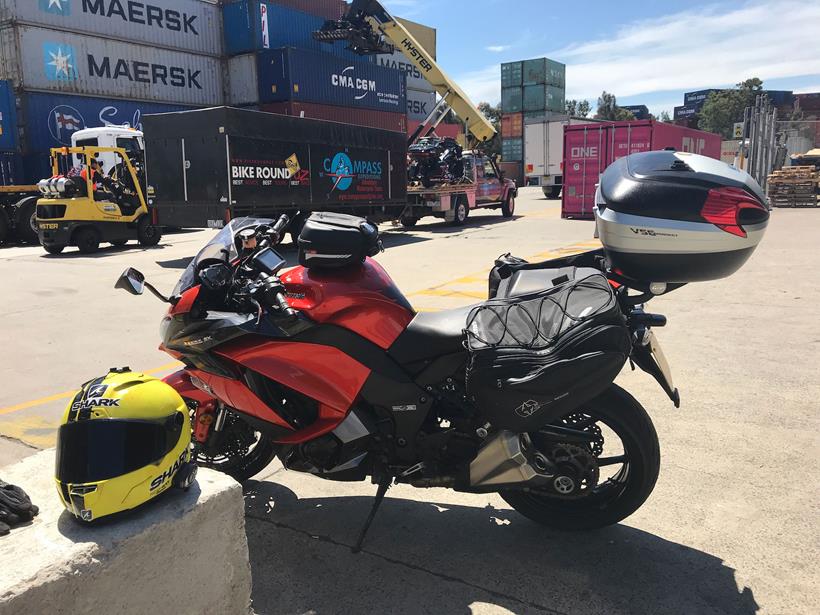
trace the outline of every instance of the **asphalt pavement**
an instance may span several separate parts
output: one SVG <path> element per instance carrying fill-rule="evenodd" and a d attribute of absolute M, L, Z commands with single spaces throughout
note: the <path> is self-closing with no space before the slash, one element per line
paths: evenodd
<path fill-rule="evenodd" d="M 819 613 L 820 491 L 810 469 L 820 461 L 820 383 L 820 328 L 817 321 L 820 210 L 774 210 L 768 236 L 747 265 L 730 279 L 689 285 L 649 304 L 652 310 L 666 314 L 670 325 L 657 331 L 683 399 L 677 411 L 652 379 L 626 368 L 617 381 L 645 405 L 655 422 L 661 444 L 662 468 L 655 491 L 642 508 L 619 525 L 595 532 L 564 533 L 542 528 L 513 512 L 499 497 L 402 486 L 391 488 L 360 555 L 349 552 L 372 502 L 375 485 L 326 482 L 272 465 L 246 486 L 247 525 L 257 613 L 797 613 Z M 195 231 L 166 237 L 157 249 L 107 249 L 93 259 L 71 254 L 50 258 L 34 247 L 0 248 L 2 354 L 0 368 L 0 466 L 39 447 L 49 446 L 67 398 L 76 386 L 117 364 L 162 374 L 175 367 L 156 347 L 163 306 L 149 296 L 134 297 L 112 287 L 124 267 L 135 266 L 160 288 L 170 288 L 196 250 L 214 231 Z M 387 251 L 378 257 L 417 309 L 434 310 L 474 303 L 486 297 L 486 274 L 496 256 L 507 251 L 533 260 L 595 247 L 592 223 L 559 219 L 559 202 L 545 200 L 538 189 L 523 189 L 514 220 L 504 220 L 494 212 L 475 212 L 464 229 L 453 229 L 431 219 L 408 231 L 384 226 Z"/>

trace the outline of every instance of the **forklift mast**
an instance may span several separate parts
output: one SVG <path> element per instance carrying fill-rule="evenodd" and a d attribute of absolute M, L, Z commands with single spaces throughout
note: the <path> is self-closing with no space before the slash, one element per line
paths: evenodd
<path fill-rule="evenodd" d="M 450 79 L 429 53 L 398 20 L 391 16 L 377 0 L 353 0 L 347 14 L 339 20 L 326 22 L 320 31 L 314 33 L 314 38 L 320 42 L 347 41 L 349 49 L 361 55 L 391 53 L 395 50 L 401 51 L 433 87 L 443 100 L 463 122 L 477 143 L 482 143 L 491 139 L 496 135 L 496 130 L 455 82 Z"/>

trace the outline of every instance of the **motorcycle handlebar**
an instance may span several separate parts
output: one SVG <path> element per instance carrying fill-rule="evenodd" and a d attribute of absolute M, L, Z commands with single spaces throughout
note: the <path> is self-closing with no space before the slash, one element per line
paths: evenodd
<path fill-rule="evenodd" d="M 271 229 L 271 233 L 275 236 L 275 242 L 278 243 L 281 241 L 282 236 L 290 221 L 289 217 L 285 214 L 282 214 L 274 225 Z"/>

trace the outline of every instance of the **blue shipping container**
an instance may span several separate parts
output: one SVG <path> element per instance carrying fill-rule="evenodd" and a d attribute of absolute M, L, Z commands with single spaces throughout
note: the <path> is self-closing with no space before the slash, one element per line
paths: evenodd
<path fill-rule="evenodd" d="M 354 62 L 317 52 L 291 48 L 276 50 L 261 52 L 257 55 L 257 68 L 259 83 L 259 99 L 261 103 L 292 101 L 318 103 L 357 108 L 363 108 L 402 113 L 407 113 L 406 74 L 399 70 L 381 67 L 368 62 Z"/>
<path fill-rule="evenodd" d="M 141 117 L 146 114 L 185 110 L 186 106 L 155 103 L 135 102 L 122 100 L 40 93 L 25 93 L 23 106 L 26 122 L 24 157 L 25 175 L 28 181 L 35 183 L 41 179 L 50 175 L 49 152 L 51 148 L 70 144 L 72 135 L 75 131 L 86 128 L 125 124 L 141 130 Z"/>
<path fill-rule="evenodd" d="M 10 151 L 0 152 L 0 186 L 26 184 L 22 171 L 22 158 L 18 152 Z"/>
<path fill-rule="evenodd" d="M 7 81 L 0 81 L 0 151 L 9 151 L 16 150 L 18 145 L 17 140 L 17 127 L 16 104 L 13 88 L 11 83 Z"/>
<path fill-rule="evenodd" d="M 329 44 L 320 43 L 312 38 L 313 32 L 320 29 L 325 22 L 324 18 L 306 13 L 295 9 L 257 0 L 242 0 L 223 6 L 223 15 L 226 53 L 230 56 L 270 49 L 293 47 L 318 51 L 354 60 L 362 60 L 362 57 L 346 49 L 346 43 L 340 42 Z"/>

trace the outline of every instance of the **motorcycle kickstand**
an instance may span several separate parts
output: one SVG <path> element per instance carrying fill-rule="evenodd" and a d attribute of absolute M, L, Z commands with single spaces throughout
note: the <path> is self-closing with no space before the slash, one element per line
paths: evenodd
<path fill-rule="evenodd" d="M 352 553 L 360 553 L 365 537 L 388 490 L 392 483 L 392 477 L 386 476 L 379 483 L 377 492 L 372 507 L 358 538 L 357 542 L 352 548 Z"/>

